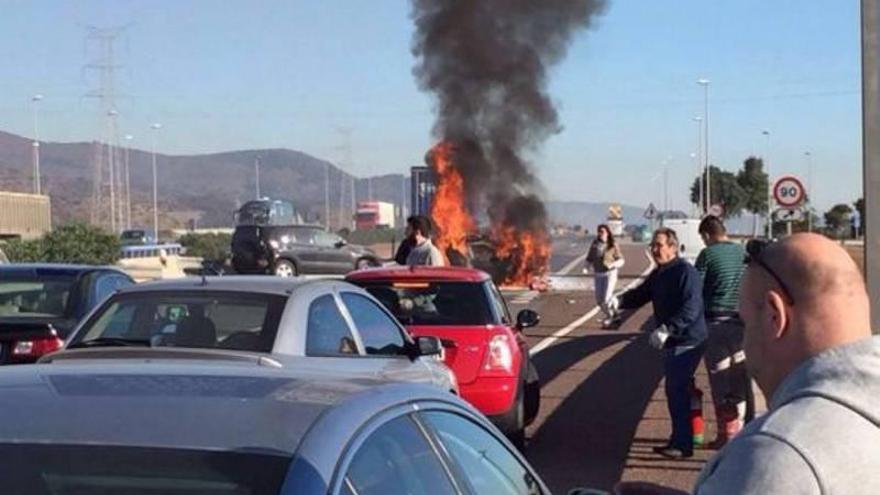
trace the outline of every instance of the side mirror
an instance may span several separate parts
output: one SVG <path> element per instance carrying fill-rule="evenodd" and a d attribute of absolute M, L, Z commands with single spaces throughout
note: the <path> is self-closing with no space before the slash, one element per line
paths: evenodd
<path fill-rule="evenodd" d="M 533 310 L 529 309 L 524 309 L 517 314 L 516 323 L 517 329 L 522 330 L 533 327 L 537 326 L 540 322 L 540 315 Z"/>
<path fill-rule="evenodd" d="M 439 338 L 430 336 L 415 337 L 415 341 L 418 356 L 441 356 L 443 352 L 443 344 Z"/>
<path fill-rule="evenodd" d="M 346 246 L 348 243 L 344 239 L 340 239 L 334 244 L 335 248 L 339 249 Z"/>

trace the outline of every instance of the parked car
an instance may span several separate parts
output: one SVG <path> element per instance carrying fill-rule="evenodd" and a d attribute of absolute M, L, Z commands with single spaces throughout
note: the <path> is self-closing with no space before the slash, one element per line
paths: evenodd
<path fill-rule="evenodd" d="M 250 363 L 214 363 L 178 361 L 165 364 L 79 362 L 73 365 L 62 362 L 15 368 L 0 375 L 0 457 L 0 480 L 4 492 L 37 495 L 72 494 L 120 494 L 385 495 L 404 494 L 420 495 L 485 494 L 538 495 L 551 493 L 528 463 L 481 414 L 453 395 L 424 385 L 392 383 L 376 379 L 338 380 Z"/>
<path fill-rule="evenodd" d="M 175 356 L 164 352 L 150 354 L 144 349 L 189 349 L 189 355 L 210 359 L 224 353 L 196 353 L 192 349 L 226 351 L 225 356 L 246 353 L 270 357 L 279 364 L 302 361 L 300 357 L 342 368 L 353 376 L 368 377 L 380 376 L 392 380 L 428 383 L 449 391 L 457 392 L 454 375 L 437 357 L 441 351 L 439 339 L 427 337 L 412 339 L 387 310 L 364 290 L 342 281 L 289 279 L 249 276 L 194 277 L 145 283 L 120 290 L 80 324 L 62 352 L 103 358 L 126 358 L 136 355 Z"/>
<path fill-rule="evenodd" d="M 247 224 L 237 226 L 232 239 L 232 261 L 235 272 L 245 274 L 273 274 L 284 277 L 290 277 L 306 274 L 345 274 L 353 270 L 380 265 L 380 260 L 372 250 L 362 246 L 350 245 L 338 235 L 324 230 L 322 226 L 310 225 L 253 225 Z"/>
<path fill-rule="evenodd" d="M 530 358 L 522 330 L 538 324 L 539 316 L 532 310 L 522 310 L 514 321 L 502 296 L 488 274 L 475 269 L 454 267 L 448 268 L 424 267 L 392 267 L 354 272 L 347 277 L 348 281 L 363 287 L 385 305 L 414 336 L 438 336 L 445 346 L 444 360 L 456 375 L 462 396 L 485 414 L 518 445 L 524 445 L 526 427 L 536 417 L 540 404 L 540 385 L 537 371 Z"/>
<path fill-rule="evenodd" d="M 2 264 L 0 268 L 0 365 L 35 362 L 42 355 L 59 349 L 78 321 L 105 299 L 120 289 L 134 284 L 132 278 L 123 271 L 110 267 L 86 266 L 58 264 Z"/>
<path fill-rule="evenodd" d="M 122 246 L 135 246 L 153 244 L 157 243 L 157 238 L 154 232 L 148 229 L 138 228 L 140 229 L 132 229 L 124 230 L 120 235 L 120 239 Z"/>

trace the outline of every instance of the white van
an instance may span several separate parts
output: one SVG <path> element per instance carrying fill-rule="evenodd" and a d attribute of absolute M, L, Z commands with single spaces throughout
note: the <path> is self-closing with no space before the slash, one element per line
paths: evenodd
<path fill-rule="evenodd" d="M 698 231 L 701 219 L 688 218 L 678 219 L 669 218 L 662 220 L 661 226 L 674 230 L 679 240 L 680 252 L 680 256 L 693 264 L 696 260 L 701 251 L 706 247 Z"/>

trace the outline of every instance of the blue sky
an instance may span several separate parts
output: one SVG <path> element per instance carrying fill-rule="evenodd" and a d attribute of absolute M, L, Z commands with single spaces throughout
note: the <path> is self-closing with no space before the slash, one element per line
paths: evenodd
<path fill-rule="evenodd" d="M 60 142 L 97 138 L 97 101 L 83 97 L 98 81 L 82 70 L 93 54 L 85 42 L 86 26 L 130 25 L 118 44 L 119 57 L 120 125 L 142 147 L 148 147 L 150 122 L 162 122 L 157 148 L 168 153 L 194 153 L 265 147 L 295 148 L 336 162 L 342 157 L 340 128 L 350 128 L 354 174 L 401 172 L 420 162 L 431 142 L 432 98 L 418 91 L 412 75 L 411 25 L 407 0 L 255 0 L 249 1 L 125 0 L 0 0 L 0 130 L 32 135 L 31 94 L 41 93 L 41 138 Z M 812 153 L 816 202 L 823 210 L 836 202 L 850 202 L 861 194 L 859 7 L 856 0 L 680 0 L 673 2 L 616 0 L 592 30 L 578 34 L 565 60 L 553 69 L 550 90 L 559 107 L 563 129 L 532 159 L 551 199 L 617 201 L 638 205 L 662 202 L 662 163 L 669 163 L 671 206 L 686 208 L 686 188 L 696 173 L 697 126 L 691 119 L 702 112 L 702 92 L 694 81 L 703 76 L 710 79 L 711 158 L 723 168 L 737 168 L 749 153 L 768 155 L 773 173 L 806 174 L 805 150 Z M 769 144 L 760 131 L 770 130 Z"/>

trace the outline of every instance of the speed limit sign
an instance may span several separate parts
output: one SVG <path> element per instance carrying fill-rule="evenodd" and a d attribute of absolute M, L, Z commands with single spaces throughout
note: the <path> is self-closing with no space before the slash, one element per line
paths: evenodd
<path fill-rule="evenodd" d="M 805 199 L 805 189 L 802 182 L 797 178 L 793 176 L 784 176 L 775 183 L 773 190 L 773 194 L 776 201 L 781 207 L 795 207 L 801 205 Z"/>

